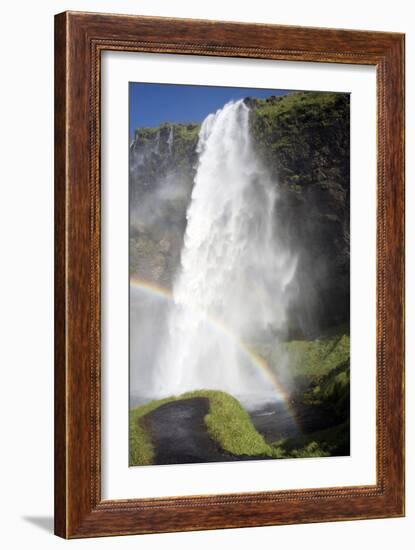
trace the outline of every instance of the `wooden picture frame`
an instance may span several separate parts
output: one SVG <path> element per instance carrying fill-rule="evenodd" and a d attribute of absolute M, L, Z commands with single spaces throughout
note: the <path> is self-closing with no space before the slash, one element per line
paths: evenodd
<path fill-rule="evenodd" d="M 55 534 L 65 538 L 152 533 L 404 516 L 404 34 L 342 30 L 69 12 L 64 12 L 55 17 Z M 100 271 L 100 53 L 106 50 L 167 53 L 283 60 L 373 65 L 377 73 L 377 416 L 376 444 L 377 480 L 374 486 L 336 487 L 240 494 L 106 501 L 101 500 Z"/>

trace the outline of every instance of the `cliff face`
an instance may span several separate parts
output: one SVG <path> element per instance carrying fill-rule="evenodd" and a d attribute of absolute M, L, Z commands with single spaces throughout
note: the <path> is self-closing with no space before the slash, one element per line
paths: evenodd
<path fill-rule="evenodd" d="M 197 159 L 196 149 L 199 129 L 199 125 L 170 125 L 166 124 L 154 129 L 138 129 L 130 146 L 130 270 L 131 274 L 170 289 L 179 262 L 186 222 L 186 212 L 190 199 Z"/>
<path fill-rule="evenodd" d="M 280 97 L 271 97 L 266 100 L 245 99 L 251 110 L 250 122 L 257 151 L 279 188 L 276 227 L 299 257 L 297 272 L 298 298 L 291 311 L 291 335 L 315 336 L 315 332 L 349 320 L 349 152 L 349 95 L 313 92 L 299 92 Z M 137 130 L 130 148 L 130 196 L 131 212 L 130 235 L 130 269 L 132 274 L 170 288 L 178 265 L 186 223 L 186 212 L 191 193 L 197 160 L 198 125 L 165 124 L 158 128 Z"/>
<path fill-rule="evenodd" d="M 310 92 L 303 93 L 299 92 L 280 97 L 271 97 L 266 100 L 246 100 L 251 106 L 251 117 L 252 131 L 258 150 L 275 181 L 279 181 L 280 195 L 277 224 L 299 255 L 297 278 L 300 290 L 301 301 L 293 307 L 293 326 L 301 328 L 308 334 L 313 326 L 319 329 L 349 320 L 349 256 L 350 234 L 349 216 L 350 198 L 350 96 L 346 94 Z"/>

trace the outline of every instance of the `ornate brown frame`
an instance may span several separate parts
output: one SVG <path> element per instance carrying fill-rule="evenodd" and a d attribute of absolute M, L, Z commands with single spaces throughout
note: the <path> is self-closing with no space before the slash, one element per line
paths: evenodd
<path fill-rule="evenodd" d="M 404 512 L 404 34 L 144 17 L 119 15 L 65 12 L 55 18 L 55 534 L 67 538 L 239 527 L 401 516 Z M 240 494 L 102 501 L 100 491 L 100 121 L 100 55 L 102 50 L 116 50 L 374 65 L 377 70 L 377 426 L 377 485 Z"/>

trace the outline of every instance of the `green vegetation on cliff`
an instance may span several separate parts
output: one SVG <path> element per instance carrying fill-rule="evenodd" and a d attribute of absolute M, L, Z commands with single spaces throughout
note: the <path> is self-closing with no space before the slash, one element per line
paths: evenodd
<path fill-rule="evenodd" d="M 254 140 L 260 153 L 273 174 L 277 176 L 280 183 L 298 191 L 305 185 L 319 185 L 326 189 L 338 186 L 340 191 L 348 187 L 349 173 L 349 115 L 350 98 L 349 94 L 322 92 L 293 92 L 283 96 L 271 96 L 266 99 L 247 98 L 246 102 L 251 108 L 251 127 Z M 156 128 L 140 128 L 136 130 L 132 146 L 133 151 L 138 147 L 154 145 L 154 155 L 148 159 L 151 166 L 150 174 L 146 173 L 149 167 L 144 169 L 144 177 L 150 175 L 159 176 L 160 166 L 168 150 L 175 165 L 192 172 L 200 126 L 199 124 L 175 124 L 165 123 Z"/>
<path fill-rule="evenodd" d="M 338 185 L 340 191 L 348 186 L 349 160 L 349 94 L 319 92 L 296 92 L 284 96 L 252 101 L 252 111 L 251 124 L 255 140 L 267 164 L 278 177 L 281 183 L 299 191 L 303 185 L 317 184 L 327 188 Z"/>
<path fill-rule="evenodd" d="M 349 358 L 350 348 L 350 338 L 347 330 L 340 329 L 338 333 L 331 335 L 325 335 L 313 340 L 293 340 L 280 344 L 275 351 L 275 354 L 285 354 L 289 357 L 290 371 L 291 376 L 312 376 L 323 375 L 336 368 L 339 364 L 343 363 Z"/>
<path fill-rule="evenodd" d="M 256 345 L 255 349 L 269 364 L 278 364 L 286 362 L 289 366 L 289 377 L 291 377 L 292 397 L 295 406 L 305 407 L 327 419 L 328 427 L 287 439 L 275 442 L 271 445 L 284 457 L 302 457 L 344 455 L 349 453 L 350 428 L 349 424 L 350 404 L 350 344 L 349 329 L 347 325 L 341 325 L 330 330 L 313 340 L 293 340 L 281 343 L 273 347 Z"/>
<path fill-rule="evenodd" d="M 301 434 L 294 438 L 290 438 L 279 441 L 272 445 L 281 453 L 282 457 L 297 458 L 307 458 L 331 456 L 344 456 L 349 454 L 350 441 L 350 430 L 349 421 L 331 427 L 306 434 Z"/>
<path fill-rule="evenodd" d="M 156 128 L 140 128 L 136 130 L 133 142 L 131 145 L 131 150 L 133 154 L 137 151 L 143 152 L 145 156 L 145 161 L 141 166 L 140 171 L 139 180 L 146 181 L 151 184 L 155 183 L 168 172 L 174 171 L 181 174 L 186 179 L 192 179 L 194 174 L 194 163 L 196 159 L 196 149 L 200 125 L 196 124 L 173 124 L 165 123 Z"/>
<path fill-rule="evenodd" d="M 349 359 L 341 363 L 335 368 L 323 375 L 314 377 L 314 379 L 308 390 L 304 393 L 303 402 L 310 405 L 321 407 L 334 419 L 344 420 L 349 417 L 350 403 L 350 362 Z"/>
<path fill-rule="evenodd" d="M 304 379 L 307 384 L 312 383 L 315 378 L 326 374 L 335 369 L 349 359 L 350 349 L 350 342 L 349 329 L 348 325 L 344 324 L 322 333 L 316 338 L 312 339 L 294 339 L 275 344 L 255 342 L 250 343 L 252 348 L 271 365 L 276 364 L 281 364 L 282 361 L 289 364 L 289 369 L 290 377 L 295 380 Z"/>

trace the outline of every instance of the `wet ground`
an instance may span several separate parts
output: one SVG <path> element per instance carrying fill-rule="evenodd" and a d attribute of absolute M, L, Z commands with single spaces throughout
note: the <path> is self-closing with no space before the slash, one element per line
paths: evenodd
<path fill-rule="evenodd" d="M 148 414 L 141 421 L 150 434 L 156 452 L 154 464 L 163 464 L 196 463 L 270 459 L 265 456 L 235 456 L 221 449 L 210 437 L 203 420 L 209 409 L 209 399 L 202 397 L 197 397 L 164 404 Z M 273 404 L 256 411 L 249 412 L 257 430 L 264 435 L 267 442 L 273 442 L 283 438 L 294 437 L 301 432 L 311 431 L 324 427 L 325 419 L 316 417 L 309 409 L 296 410 L 295 416 L 282 404 Z"/>

